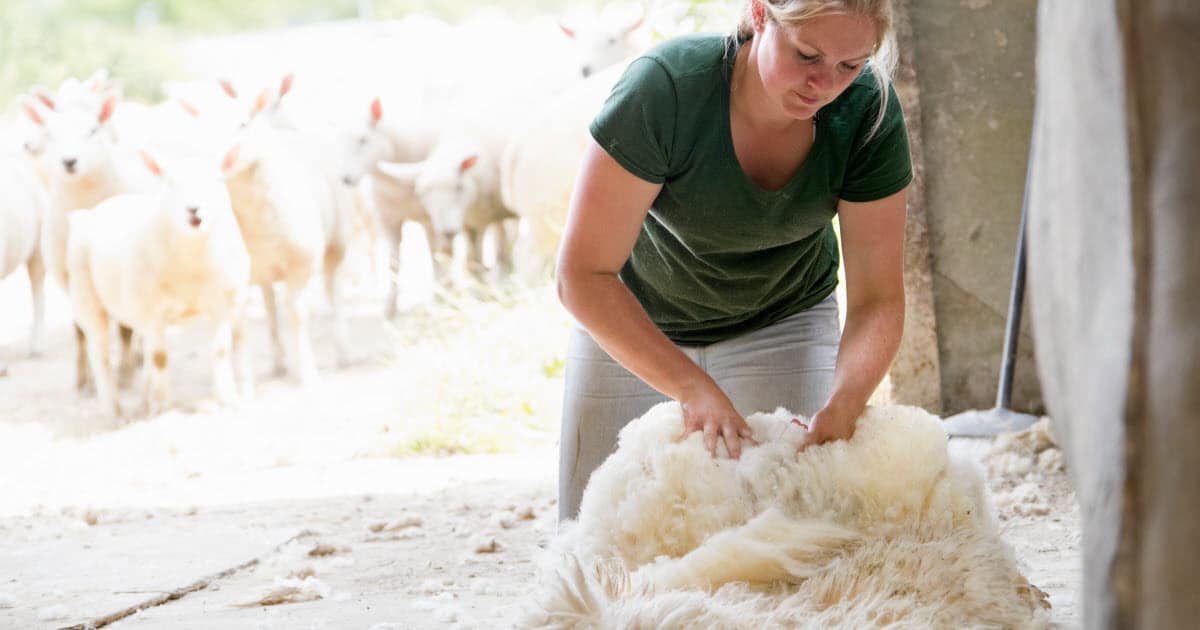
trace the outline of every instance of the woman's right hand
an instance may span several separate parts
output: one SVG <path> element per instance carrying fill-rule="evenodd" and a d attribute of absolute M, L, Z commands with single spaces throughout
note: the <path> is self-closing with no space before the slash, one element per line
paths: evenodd
<path fill-rule="evenodd" d="M 736 459 L 740 457 L 743 439 L 753 445 L 752 430 L 725 394 L 715 383 L 710 380 L 705 383 L 699 384 L 679 399 L 683 411 L 684 429 L 678 439 L 683 439 L 693 432 L 702 430 L 705 447 L 716 458 L 717 439 L 723 439 L 730 457 Z"/>

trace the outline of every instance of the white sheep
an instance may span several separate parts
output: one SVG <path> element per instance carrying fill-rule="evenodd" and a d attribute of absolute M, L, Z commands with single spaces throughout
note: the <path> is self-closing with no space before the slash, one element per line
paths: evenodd
<path fill-rule="evenodd" d="M 518 263 L 524 273 L 537 275 L 553 264 L 565 225 L 568 207 L 585 149 L 590 140 L 588 125 L 598 112 L 624 69 L 621 63 L 577 83 L 534 111 L 526 124 L 512 135 L 505 148 L 500 165 L 501 194 L 503 203 L 520 217 L 520 231 L 516 245 Z"/>
<path fill-rule="evenodd" d="M 626 60 L 644 48 L 646 43 L 643 38 L 638 37 L 638 31 L 644 21 L 645 16 L 644 10 L 633 20 L 619 20 L 612 14 L 602 14 L 572 19 L 566 18 L 559 21 L 559 28 L 571 40 L 579 73 L 586 78 L 610 66 Z"/>
<path fill-rule="evenodd" d="M 247 122 L 248 136 L 266 138 L 266 143 L 259 146 L 267 160 L 291 163 L 280 167 L 302 176 L 299 185 L 306 187 L 318 210 L 323 238 L 321 261 L 327 297 L 330 307 L 338 364 L 343 365 L 349 362 L 349 341 L 342 306 L 341 289 L 343 282 L 341 271 L 352 239 L 355 224 L 361 220 L 368 202 L 357 187 L 346 184 L 337 145 L 340 138 L 337 128 L 314 101 L 311 88 L 308 102 L 296 104 L 295 88 L 296 80 L 293 74 L 286 74 L 281 79 L 277 88 L 260 91 L 251 106 L 251 117 Z M 252 246 L 252 258 L 256 255 Z"/>
<path fill-rule="evenodd" d="M 44 144 L 39 155 L 41 170 L 49 189 L 49 203 L 42 223 L 40 248 L 45 265 L 50 275 L 65 291 L 69 285 L 66 258 L 70 213 L 82 208 L 91 208 L 112 196 L 131 191 L 128 164 L 123 164 L 118 155 L 117 136 L 111 120 L 118 104 L 118 97 L 112 94 L 95 94 L 68 81 L 60 89 L 57 102 L 37 104 L 28 101 L 23 103 L 24 114 L 44 133 Z M 76 388 L 82 391 L 91 383 L 83 330 L 76 324 L 77 359 L 76 364 Z M 130 329 L 122 327 L 120 333 L 122 352 L 120 383 L 125 384 L 132 378 L 133 364 Z"/>
<path fill-rule="evenodd" d="M 347 359 L 348 337 L 337 296 L 339 267 L 344 259 L 350 228 L 350 214 L 346 209 L 352 201 L 352 191 L 338 180 L 332 167 L 324 164 L 317 147 L 297 131 L 279 128 L 256 118 L 243 134 L 238 150 L 227 155 L 231 165 L 227 181 L 234 211 L 251 257 L 251 283 L 262 289 L 274 349 L 275 371 L 281 373 L 289 363 L 293 375 L 306 385 L 318 381 L 309 330 L 309 314 L 302 295 L 317 271 L 323 269 L 334 322 L 334 335 L 340 361 Z M 276 307 L 274 284 L 284 285 L 290 343 L 285 351 Z"/>
<path fill-rule="evenodd" d="M 39 248 L 42 217 L 49 202 L 43 183 L 22 149 L 9 145 L 7 136 L 0 147 L 0 280 L 24 264 L 30 285 L 33 309 L 29 351 L 31 356 L 36 356 L 43 350 L 45 333 L 44 318 L 45 309 L 44 286 L 45 268 Z M 4 366 L 0 363 L 0 374 L 4 373 Z"/>
<path fill-rule="evenodd" d="M 482 240 L 486 231 L 493 226 L 502 226 L 504 221 L 516 217 L 500 199 L 498 159 L 502 145 L 493 134 L 473 129 L 466 125 L 454 125 L 442 134 L 426 159 L 419 162 L 380 162 L 377 167 L 382 173 L 404 182 L 411 182 L 422 205 L 429 214 L 434 234 L 433 248 L 444 255 L 451 251 L 455 239 L 461 234 L 466 235 L 471 271 L 482 271 Z M 511 250 L 509 237 L 503 235 L 497 239 L 497 272 L 511 268 Z"/>
<path fill-rule="evenodd" d="M 618 450 L 595 471 L 584 494 L 579 518 L 555 542 L 543 586 L 522 627 L 549 628 L 975 627 L 1036 628 L 1047 624 L 1044 595 L 1021 576 L 1011 552 L 999 537 L 984 492 L 982 473 L 977 464 L 947 456 L 947 439 L 938 418 L 913 407 L 870 408 L 859 420 L 853 438 L 795 452 L 804 431 L 785 409 L 747 418 L 759 445 L 746 448 L 739 460 L 710 457 L 698 432 L 676 442 L 683 425 L 678 403 L 663 403 L 621 431 Z"/>
<path fill-rule="evenodd" d="M 362 124 L 347 129 L 342 142 L 342 180 L 348 186 L 364 185 L 377 222 L 387 242 L 390 277 L 385 305 L 385 317 L 391 319 L 396 315 L 400 256 L 404 224 L 411 221 L 419 224 L 425 232 L 428 244 L 431 248 L 436 244 L 430 216 L 416 193 L 413 179 L 398 179 L 387 175 L 379 169 L 380 162 L 413 162 L 425 159 L 432 148 L 436 136 L 430 125 L 401 125 L 396 115 L 388 114 L 386 118 L 382 98 L 376 97 L 370 101 Z M 435 267 L 435 274 L 441 275 L 441 264 Z"/>
<path fill-rule="evenodd" d="M 145 166 L 163 182 L 158 195 L 126 194 L 110 198 L 90 210 L 72 213 L 68 251 L 69 293 L 77 322 L 85 331 L 98 397 L 103 408 L 117 416 L 121 415 L 108 358 L 110 319 L 129 325 L 143 336 L 146 385 L 145 410 L 148 415 L 162 411 L 169 402 L 165 337 L 168 327 L 187 323 L 202 315 L 215 322 L 213 378 L 213 396 L 225 404 L 237 398 L 236 361 L 243 390 L 248 389 L 250 374 L 245 368 L 240 320 L 250 273 L 249 255 L 237 225 L 221 172 L 212 164 L 181 164 L 166 172 L 148 155 Z"/>

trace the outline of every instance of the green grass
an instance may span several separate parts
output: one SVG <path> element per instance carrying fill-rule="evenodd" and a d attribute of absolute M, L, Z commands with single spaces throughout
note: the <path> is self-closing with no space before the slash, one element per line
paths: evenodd
<path fill-rule="evenodd" d="M 395 322 L 385 364 L 398 386 L 386 412 L 398 420 L 383 425 L 364 457 L 382 457 L 511 452 L 551 444 L 557 438 L 563 382 L 563 358 L 570 321 L 549 286 L 522 288 L 509 286 L 499 289 L 491 288 L 478 295 L 471 292 L 444 292 L 435 303 L 414 309 Z"/>

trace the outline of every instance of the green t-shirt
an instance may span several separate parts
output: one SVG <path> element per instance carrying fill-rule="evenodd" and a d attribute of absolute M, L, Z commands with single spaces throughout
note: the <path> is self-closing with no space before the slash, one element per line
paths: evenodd
<path fill-rule="evenodd" d="M 891 90 L 883 126 L 863 145 L 878 112 L 879 90 L 866 70 L 833 102 L 819 110 L 815 140 L 803 164 L 777 192 L 762 189 L 742 171 L 734 152 L 729 119 L 730 77 L 735 54 L 726 50 L 726 35 L 704 34 L 674 38 L 650 51 L 629 66 L 589 128 L 594 138 L 620 165 L 641 179 L 664 185 L 648 213 L 631 254 L 619 275 L 664 334 L 681 345 L 705 345 L 759 329 L 821 302 L 837 287 L 838 252 L 832 222 L 839 199 L 857 202 L 877 200 L 902 190 L 912 179 L 907 135 L 897 96 Z"/>

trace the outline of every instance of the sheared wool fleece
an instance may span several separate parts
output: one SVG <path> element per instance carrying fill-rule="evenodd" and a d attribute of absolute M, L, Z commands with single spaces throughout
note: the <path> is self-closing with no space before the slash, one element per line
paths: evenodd
<path fill-rule="evenodd" d="M 837 627 L 922 628 L 1043 628 L 1048 622 L 1046 595 L 1024 580 L 1009 549 L 1000 538 L 985 497 L 982 470 L 975 463 L 950 457 L 940 419 L 915 407 L 870 407 L 859 420 L 853 438 L 795 452 L 805 430 L 790 422 L 794 415 L 783 409 L 747 418 L 759 445 L 746 448 L 740 460 L 709 456 L 698 432 L 676 442 L 683 426 L 680 406 L 672 402 L 656 406 L 622 430 L 617 451 L 594 472 L 584 494 L 578 522 L 566 523 L 543 560 L 543 580 L 519 627 L 551 629 Z"/>

